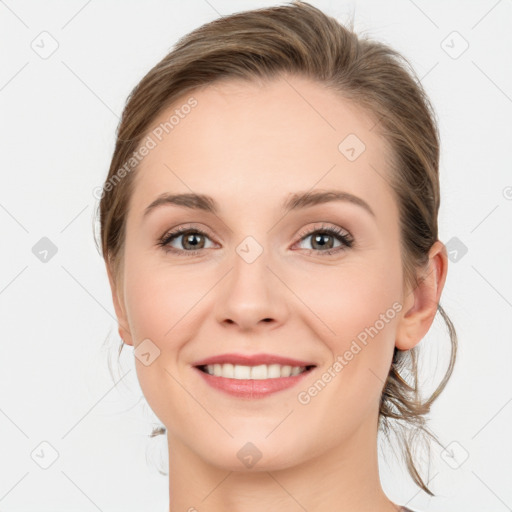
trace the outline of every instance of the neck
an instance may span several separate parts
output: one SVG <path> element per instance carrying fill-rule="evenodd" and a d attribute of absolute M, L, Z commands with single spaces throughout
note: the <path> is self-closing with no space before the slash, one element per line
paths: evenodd
<path fill-rule="evenodd" d="M 260 512 L 264 510 L 279 510 L 283 512 L 295 512 L 301 509 L 311 512 L 330 510 L 338 512 L 398 512 L 400 508 L 389 500 L 381 488 L 378 470 L 377 431 L 375 423 L 368 421 L 340 446 L 310 458 L 302 463 L 285 469 L 261 468 L 245 471 L 236 471 L 211 465 L 178 439 L 168 432 L 170 512 L 182 511 L 195 512 L 206 510 L 210 512 L 223 512 L 227 510 L 234 512 Z"/>

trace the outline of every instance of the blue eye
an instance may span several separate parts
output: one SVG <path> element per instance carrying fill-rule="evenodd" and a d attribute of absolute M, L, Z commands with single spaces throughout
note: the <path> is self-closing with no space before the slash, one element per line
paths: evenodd
<path fill-rule="evenodd" d="M 354 242 L 348 232 L 337 227 L 322 227 L 302 234 L 300 242 L 313 236 L 311 243 L 312 247 L 313 248 L 305 250 L 318 253 L 322 255 L 330 255 L 347 249 L 352 247 Z M 339 246 L 333 246 L 336 240 L 339 242 Z M 318 249 L 319 246 L 323 249 Z"/>
<path fill-rule="evenodd" d="M 312 253 L 322 255 L 331 255 L 348 249 L 353 246 L 354 240 L 348 232 L 335 226 L 328 227 L 324 226 L 302 234 L 298 243 L 302 242 L 308 238 L 313 237 L 311 242 L 312 248 L 306 248 L 305 250 Z M 212 248 L 206 246 L 206 241 L 211 239 L 207 233 L 199 229 L 191 227 L 180 227 L 165 235 L 158 241 L 158 245 L 162 247 L 166 252 L 170 252 L 180 255 L 198 255 L 203 249 Z M 181 238 L 180 247 L 174 247 L 171 243 Z M 338 246 L 334 245 L 337 240 Z"/>
<path fill-rule="evenodd" d="M 205 248 L 205 244 L 204 240 L 209 236 L 201 230 L 194 228 L 186 227 L 184 228 L 179 228 L 165 235 L 158 243 L 158 245 L 162 246 L 166 251 L 180 253 L 197 254 L 200 250 Z M 170 243 L 181 238 L 182 240 L 181 245 L 184 249 L 172 247 Z M 187 249 L 188 245 L 192 249 Z"/>

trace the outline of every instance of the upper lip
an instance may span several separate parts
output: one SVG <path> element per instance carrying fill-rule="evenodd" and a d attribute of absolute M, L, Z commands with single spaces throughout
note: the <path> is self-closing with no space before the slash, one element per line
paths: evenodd
<path fill-rule="evenodd" d="M 216 364 L 229 364 L 251 366 L 276 364 L 303 367 L 316 365 L 312 362 L 283 356 L 262 353 L 260 354 L 244 354 L 228 353 L 214 356 L 203 359 L 194 363 L 193 366 L 200 366 Z"/>

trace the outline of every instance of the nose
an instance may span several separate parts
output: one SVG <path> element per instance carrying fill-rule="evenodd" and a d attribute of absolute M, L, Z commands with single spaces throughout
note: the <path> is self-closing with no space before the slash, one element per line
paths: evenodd
<path fill-rule="evenodd" d="M 286 287 L 279 278 L 276 269 L 269 267 L 269 259 L 265 250 L 254 261 L 248 262 L 238 253 L 234 255 L 232 269 L 222 281 L 216 302 L 215 311 L 217 321 L 227 327 L 235 328 L 244 331 L 255 331 L 265 329 L 274 329 L 286 322 L 289 313 L 288 306 L 289 299 Z"/>

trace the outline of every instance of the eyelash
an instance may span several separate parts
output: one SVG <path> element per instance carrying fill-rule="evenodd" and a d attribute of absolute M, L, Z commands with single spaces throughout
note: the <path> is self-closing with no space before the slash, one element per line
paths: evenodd
<path fill-rule="evenodd" d="M 307 231 L 300 234 L 299 242 L 311 235 L 318 234 L 330 235 L 338 239 L 343 245 L 324 251 L 312 249 L 304 249 L 310 253 L 315 253 L 327 256 L 343 251 L 353 247 L 354 241 L 350 234 L 346 231 L 334 226 L 328 227 L 323 225 L 322 227 Z M 205 249 L 189 250 L 177 249 L 169 246 L 168 244 L 175 239 L 184 234 L 198 234 L 210 238 L 209 235 L 200 229 L 190 227 L 181 227 L 165 234 L 158 240 L 157 245 L 163 248 L 166 253 L 174 253 L 180 256 L 190 255 L 195 256 Z"/>

